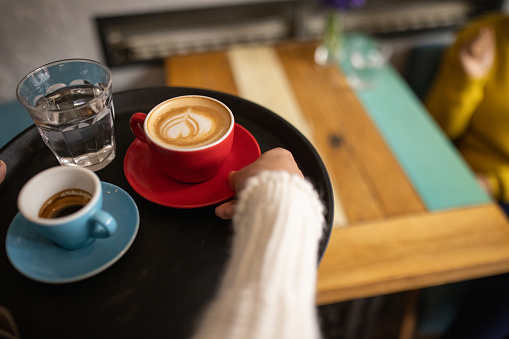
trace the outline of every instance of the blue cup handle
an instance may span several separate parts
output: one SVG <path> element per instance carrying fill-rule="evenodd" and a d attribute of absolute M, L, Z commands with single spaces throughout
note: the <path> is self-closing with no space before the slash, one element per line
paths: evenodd
<path fill-rule="evenodd" d="M 108 213 L 104 211 L 100 210 L 93 215 L 91 219 L 90 237 L 97 238 L 105 238 L 109 237 L 116 231 L 117 227 L 117 223 L 115 219 Z"/>

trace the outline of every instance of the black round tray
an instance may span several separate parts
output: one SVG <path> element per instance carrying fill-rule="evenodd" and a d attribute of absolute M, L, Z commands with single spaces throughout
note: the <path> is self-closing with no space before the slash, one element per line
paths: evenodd
<path fill-rule="evenodd" d="M 231 223 L 214 216 L 214 207 L 185 210 L 161 206 L 144 199 L 129 186 L 123 171 L 123 158 L 134 137 L 129 128 L 129 117 L 136 112 L 147 112 L 155 105 L 171 97 L 188 94 L 199 94 L 216 98 L 231 108 L 237 122 L 251 132 L 258 142 L 263 152 L 275 147 L 284 147 L 292 152 L 304 175 L 313 183 L 320 194 L 326 209 L 326 228 L 319 247 L 320 259 L 326 249 L 333 223 L 333 194 L 327 171 L 317 152 L 304 136 L 286 121 L 265 108 L 235 96 L 213 91 L 191 88 L 163 87 L 114 93 L 114 104 L 116 113 L 115 130 L 117 145 L 116 160 L 97 173 L 101 180 L 121 187 L 136 201 L 140 215 L 139 232 L 132 246 L 118 262 L 100 274 L 79 282 L 57 285 L 36 282 L 18 273 L 8 260 L 5 249 L 5 239 L 8 228 L 17 211 L 16 201 L 20 189 L 28 179 L 46 168 L 59 165 L 57 161 L 43 142 L 36 128 L 32 126 L 19 135 L 0 150 L 0 157 L 8 166 L 7 178 L 0 186 L 0 230 L 2 237 L 0 259 L 0 304 L 11 311 L 23 337 L 52 338 L 110 338 L 151 337 L 184 338 L 190 335 L 205 305 L 213 296 L 229 253 L 232 235 Z"/>

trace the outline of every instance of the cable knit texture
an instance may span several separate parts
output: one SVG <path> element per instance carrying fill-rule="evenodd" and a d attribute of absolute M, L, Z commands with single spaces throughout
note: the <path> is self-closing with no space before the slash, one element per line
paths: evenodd
<path fill-rule="evenodd" d="M 320 338 L 316 312 L 315 299 L 318 244 L 324 227 L 323 207 L 311 184 L 300 177 L 283 172 L 263 172 L 255 177 L 249 179 L 245 188 L 240 195 L 233 223 L 235 233 L 231 256 L 217 295 L 205 314 L 194 338 L 240 338 L 244 339 L 255 338 L 272 339 Z"/>

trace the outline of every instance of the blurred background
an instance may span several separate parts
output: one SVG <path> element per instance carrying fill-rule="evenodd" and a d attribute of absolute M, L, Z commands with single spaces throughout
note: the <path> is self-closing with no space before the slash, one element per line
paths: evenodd
<path fill-rule="evenodd" d="M 55 60 L 80 57 L 101 61 L 112 68 L 114 79 L 114 91 L 164 85 L 163 58 L 170 55 L 218 49 L 234 44 L 268 44 L 288 40 L 311 40 L 320 38 L 325 24 L 325 16 L 319 0 L 99 0 L 77 1 L 53 0 L 0 0 L 3 15 L 0 24 L 0 41 L 2 45 L 0 56 L 0 104 L 15 100 L 15 88 L 24 75 L 36 67 Z M 394 50 L 391 61 L 398 71 L 405 72 L 409 52 L 413 46 L 437 43 L 446 43 L 452 40 L 455 29 L 475 16 L 491 11 L 507 10 L 509 0 L 367 0 L 366 6 L 359 10 L 349 12 L 345 20 L 345 30 L 368 33 L 393 44 Z"/>

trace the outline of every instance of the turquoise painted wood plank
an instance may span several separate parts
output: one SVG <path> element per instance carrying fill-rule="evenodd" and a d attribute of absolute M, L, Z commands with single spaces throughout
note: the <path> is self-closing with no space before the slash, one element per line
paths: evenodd
<path fill-rule="evenodd" d="M 433 211 L 486 203 L 492 200 L 478 184 L 473 173 L 450 141 L 441 130 L 428 113 L 426 109 L 397 72 L 391 66 L 380 71 L 377 86 L 371 89 L 359 89 L 355 91 L 357 95 L 381 133 L 428 209 Z"/>

